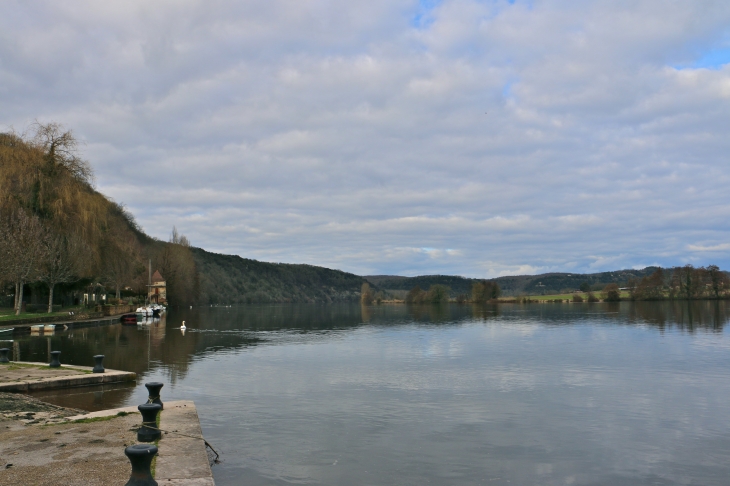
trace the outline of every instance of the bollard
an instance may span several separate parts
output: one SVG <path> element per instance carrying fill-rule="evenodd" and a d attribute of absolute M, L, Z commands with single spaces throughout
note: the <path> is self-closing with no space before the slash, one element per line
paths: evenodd
<path fill-rule="evenodd" d="M 0 349 L 0 363 L 9 363 L 9 361 L 8 354 L 10 350 L 7 348 L 4 348 Z"/>
<path fill-rule="evenodd" d="M 137 440 L 140 442 L 153 442 L 161 438 L 161 433 L 157 425 L 157 416 L 162 407 L 160 405 L 152 403 L 152 404 L 147 403 L 137 406 L 142 415 L 142 425 L 137 434 Z"/>
<path fill-rule="evenodd" d="M 148 391 L 148 403 L 152 403 L 159 404 L 162 410 L 164 406 L 160 398 L 160 391 L 164 384 L 159 382 L 152 382 L 144 384 Z"/>
<path fill-rule="evenodd" d="M 52 351 L 50 352 L 51 356 L 51 360 L 49 366 L 50 367 L 61 367 L 60 358 L 61 351 Z"/>
<path fill-rule="evenodd" d="M 95 365 L 93 369 L 93 373 L 104 373 L 105 369 L 102 363 L 105 356 L 103 355 L 94 355 Z"/>
<path fill-rule="evenodd" d="M 158 486 L 152 475 L 151 468 L 151 464 L 154 457 L 159 450 L 155 445 L 141 444 L 125 447 L 125 454 L 129 459 L 132 466 L 132 470 L 129 481 L 124 486 Z"/>

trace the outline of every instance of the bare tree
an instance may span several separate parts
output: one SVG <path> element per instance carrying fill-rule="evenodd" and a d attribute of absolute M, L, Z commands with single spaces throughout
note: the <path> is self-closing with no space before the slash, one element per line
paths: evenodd
<path fill-rule="evenodd" d="M 44 230 L 38 218 L 34 216 L 29 216 L 24 210 L 17 210 L 2 218 L 4 229 L 3 258 L 6 277 L 15 284 L 15 307 L 16 315 L 20 314 L 22 306 L 23 292 L 24 285 L 35 277 L 39 264 L 43 256 L 42 240 L 44 235 Z"/>
<path fill-rule="evenodd" d="M 36 121 L 33 125 L 35 133 L 31 143 L 43 152 L 46 163 L 46 169 L 51 174 L 55 173 L 57 169 L 63 168 L 77 180 L 89 184 L 93 183 L 93 172 L 88 162 L 81 158 L 78 151 L 79 142 L 74 136 L 72 130 L 65 130 L 61 124 L 52 122 L 43 124 Z"/>
<path fill-rule="evenodd" d="M 52 312 L 54 289 L 57 284 L 75 281 L 80 271 L 84 254 L 84 246 L 78 239 L 48 232 L 42 240 L 42 259 L 39 266 L 38 279 L 46 284 L 49 289 L 48 313 Z"/>

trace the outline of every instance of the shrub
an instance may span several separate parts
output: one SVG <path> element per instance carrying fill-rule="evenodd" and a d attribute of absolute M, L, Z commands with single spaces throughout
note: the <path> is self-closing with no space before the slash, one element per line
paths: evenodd
<path fill-rule="evenodd" d="M 607 302 L 616 302 L 620 301 L 620 291 L 618 285 L 614 283 L 606 285 L 604 289 L 604 296 L 605 294 L 604 300 Z"/>
<path fill-rule="evenodd" d="M 591 291 L 588 295 L 587 300 L 589 302 L 600 302 L 600 301 Z"/>
<path fill-rule="evenodd" d="M 576 303 L 580 303 L 584 302 L 584 300 L 582 296 L 578 294 L 574 294 L 572 298 L 572 301 Z"/>

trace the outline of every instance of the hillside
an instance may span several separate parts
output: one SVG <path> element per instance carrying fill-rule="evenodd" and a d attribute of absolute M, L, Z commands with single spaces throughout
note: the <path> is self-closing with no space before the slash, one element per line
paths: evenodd
<path fill-rule="evenodd" d="M 366 279 L 349 273 L 310 265 L 294 264 L 267 263 L 232 255 L 225 255 L 208 252 L 199 248 L 192 248 L 200 281 L 200 302 L 207 304 L 263 303 L 270 302 L 323 303 L 358 301 L 361 287 Z"/>
<path fill-rule="evenodd" d="M 623 287 L 632 278 L 638 279 L 651 274 L 655 271 L 657 267 L 649 267 L 639 270 L 630 269 L 589 274 L 571 273 L 550 273 L 539 275 L 507 276 L 491 279 L 499 284 L 504 296 L 531 295 L 538 295 L 558 293 L 568 290 L 578 289 L 583 282 L 588 282 L 593 289 L 597 290 L 609 283 L 616 283 Z M 470 294 L 472 285 L 479 280 L 455 276 L 432 275 L 426 276 L 409 277 L 376 275 L 365 277 L 370 283 L 379 287 L 386 291 L 399 295 L 411 289 L 417 285 L 423 289 L 427 289 L 432 285 L 438 284 L 450 286 L 451 290 L 451 296 L 455 297 L 461 294 Z"/>

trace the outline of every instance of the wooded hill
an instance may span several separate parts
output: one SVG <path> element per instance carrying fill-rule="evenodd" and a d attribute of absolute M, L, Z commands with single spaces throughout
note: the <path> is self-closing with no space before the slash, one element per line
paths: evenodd
<path fill-rule="evenodd" d="M 98 294 L 112 294 L 117 299 L 127 301 L 135 296 L 146 296 L 147 266 L 150 260 L 154 270 L 159 270 L 166 281 L 168 301 L 174 305 L 201 304 L 230 304 L 252 302 L 318 302 L 357 301 L 364 278 L 355 275 L 315 266 L 266 263 L 234 256 L 213 254 L 191 246 L 190 242 L 173 228 L 169 241 L 160 241 L 145 234 L 125 208 L 95 190 L 92 166 L 81 157 L 73 133 L 54 123 L 45 124 L 35 123 L 30 134 L 0 133 L 0 288 L 6 289 L 2 294 L 20 312 L 20 302 L 40 304 L 45 299 L 49 313 L 53 304 L 76 304 L 83 295 L 94 295 L 93 302 L 99 303 Z"/>
<path fill-rule="evenodd" d="M 587 282 L 593 290 L 602 290 L 605 285 L 611 283 L 616 283 L 621 287 L 626 286 L 631 279 L 639 280 L 650 275 L 656 271 L 658 267 L 647 267 L 640 270 L 631 269 L 590 274 L 570 273 L 548 273 L 540 275 L 506 276 L 488 280 L 499 283 L 503 296 L 538 295 L 550 295 L 579 289 L 582 283 Z M 376 275 L 364 277 L 372 284 L 386 291 L 399 296 L 417 286 L 423 289 L 427 289 L 434 285 L 445 285 L 451 289 L 451 297 L 455 298 L 460 295 L 471 295 L 473 284 L 480 280 L 456 276 L 435 275 L 411 277 Z"/>
<path fill-rule="evenodd" d="M 192 252 L 200 275 L 200 302 L 211 304 L 221 304 L 281 302 L 312 303 L 355 302 L 359 300 L 361 287 L 366 279 L 353 274 L 310 265 L 300 264 L 267 263 L 232 255 L 225 255 L 208 252 L 199 248 L 193 248 Z"/>

